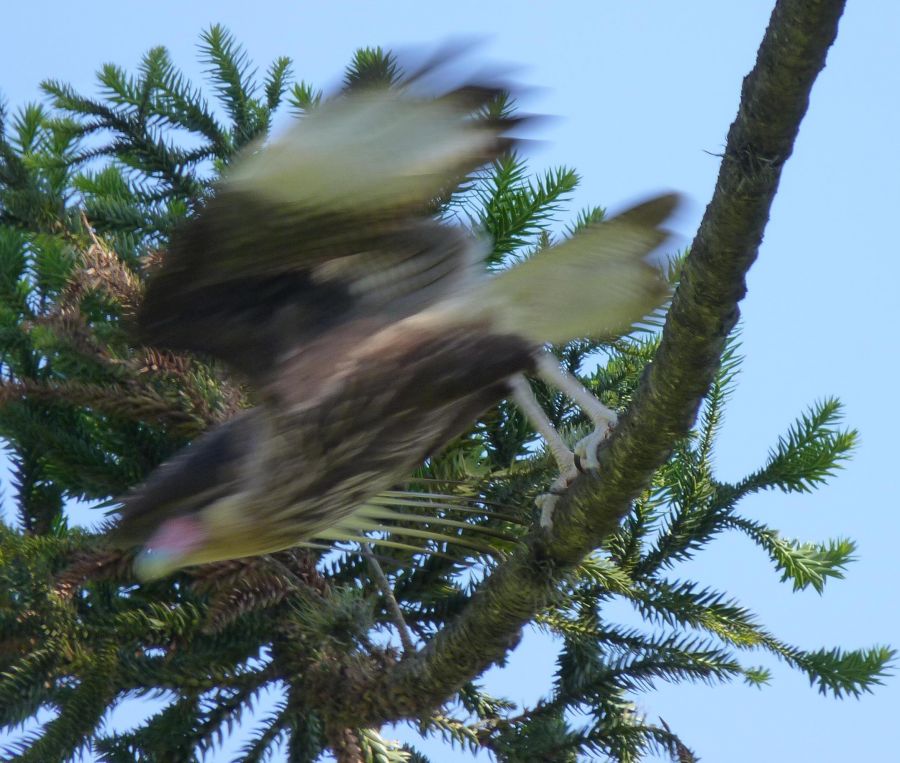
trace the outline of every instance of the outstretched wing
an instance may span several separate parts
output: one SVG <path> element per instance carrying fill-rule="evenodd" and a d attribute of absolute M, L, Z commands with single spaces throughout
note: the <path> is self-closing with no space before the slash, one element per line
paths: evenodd
<path fill-rule="evenodd" d="M 432 220 L 433 200 L 478 166 L 497 157 L 513 144 L 507 133 L 515 120 L 483 117 L 486 106 L 500 91 L 485 87 L 463 87 L 436 97 L 410 97 L 406 92 L 381 89 L 349 93 L 316 109 L 281 138 L 238 157 L 205 207 L 174 234 L 162 268 L 150 278 L 138 320 L 140 339 L 150 344 L 213 354 L 257 379 L 308 331 L 313 336 L 348 317 L 382 315 L 389 321 L 428 306 L 469 278 L 477 259 L 472 238 L 462 230 Z"/>
<path fill-rule="evenodd" d="M 480 283 L 463 297 L 450 303 L 449 321 L 457 314 L 471 317 L 480 313 L 490 315 L 495 330 L 513 333 L 537 342 L 565 342 L 580 336 L 603 336 L 625 331 L 663 303 L 670 290 L 659 269 L 647 259 L 668 240 L 671 234 L 664 227 L 681 201 L 679 194 L 658 195 L 609 219 L 590 226 L 569 239 L 536 254 L 524 262 Z"/>

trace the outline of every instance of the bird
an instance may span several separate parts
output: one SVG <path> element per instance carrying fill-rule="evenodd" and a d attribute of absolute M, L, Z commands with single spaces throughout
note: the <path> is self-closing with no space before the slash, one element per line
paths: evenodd
<path fill-rule="evenodd" d="M 678 194 L 659 194 L 495 274 L 488 274 L 483 262 L 490 242 L 460 223 L 435 215 L 437 202 L 474 173 L 520 145 L 512 133 L 521 121 L 493 108 L 504 90 L 494 83 L 468 83 L 429 91 L 413 76 L 397 86 L 348 91 L 318 105 L 278 137 L 250 146 L 230 164 L 201 208 L 172 233 L 161 266 L 150 275 L 136 319 L 138 340 L 144 344 L 216 358 L 248 382 L 257 404 L 200 436 L 121 498 L 111 536 L 118 545 L 139 547 L 134 569 L 142 580 L 156 580 L 188 566 L 276 552 L 318 538 L 335 537 L 362 523 L 363 509 L 473 424 L 486 409 L 507 397 L 519 401 L 533 419 L 542 417 L 523 375 L 536 373 L 588 405 L 602 437 L 616 420 L 588 391 L 577 392 L 547 351 L 546 344 L 625 330 L 659 306 L 669 295 L 668 283 L 648 258 L 671 235 L 663 226 L 680 202 Z M 571 477 L 572 457 L 545 418 L 537 422 L 560 462 L 563 484 Z"/>

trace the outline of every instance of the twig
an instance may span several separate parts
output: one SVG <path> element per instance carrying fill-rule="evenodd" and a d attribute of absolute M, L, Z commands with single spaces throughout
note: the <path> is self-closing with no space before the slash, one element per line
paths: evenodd
<path fill-rule="evenodd" d="M 361 551 L 369 565 L 376 583 L 385 600 L 395 626 L 398 631 L 404 654 L 413 654 L 415 649 L 409 629 L 405 622 L 403 615 L 389 582 L 373 553 L 369 543 L 360 543 Z"/>

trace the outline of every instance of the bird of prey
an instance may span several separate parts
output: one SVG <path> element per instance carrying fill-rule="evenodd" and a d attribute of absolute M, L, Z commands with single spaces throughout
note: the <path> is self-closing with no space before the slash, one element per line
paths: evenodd
<path fill-rule="evenodd" d="M 135 566 L 142 579 L 154 579 L 189 565 L 275 552 L 353 525 L 354 514 L 376 495 L 407 479 L 416 468 L 501 399 L 514 396 L 540 420 L 521 374 L 539 373 L 588 406 L 603 432 L 615 418 L 582 388 L 573 389 L 543 348 L 545 343 L 624 330 L 658 306 L 669 292 L 657 270 L 644 259 L 668 237 L 661 227 L 677 203 L 676 195 L 658 196 L 492 277 L 483 266 L 485 243 L 465 227 L 435 219 L 436 201 L 482 166 L 514 148 L 513 119 L 488 116 L 498 91 L 491 86 L 468 85 L 441 92 L 415 94 L 410 88 L 374 88 L 342 94 L 311 111 L 279 139 L 253 147 L 234 161 L 203 208 L 174 233 L 161 268 L 150 277 L 136 323 L 143 343 L 218 357 L 252 384 L 258 404 L 197 439 L 122 499 L 115 541 L 143 547 Z M 571 466 L 571 455 L 559 441 L 554 449 L 563 467 Z"/>

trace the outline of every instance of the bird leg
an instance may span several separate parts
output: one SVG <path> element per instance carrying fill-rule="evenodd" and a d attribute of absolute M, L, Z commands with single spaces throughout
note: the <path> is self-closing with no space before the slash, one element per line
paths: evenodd
<path fill-rule="evenodd" d="M 602 404 L 573 376 L 562 369 L 555 358 L 550 353 L 541 353 L 537 361 L 536 373 L 539 377 L 560 391 L 584 410 L 594 424 L 595 430 L 576 444 L 574 453 L 568 448 L 538 402 L 524 375 L 517 375 L 511 382 L 515 402 L 546 442 L 560 470 L 560 474 L 550 487 L 548 492 L 537 497 L 536 503 L 541 510 L 540 526 L 550 529 L 552 525 L 552 514 L 557 500 L 580 471 L 597 469 L 599 465 L 597 454 L 599 445 L 608 435 L 617 422 L 617 414 Z"/>
<path fill-rule="evenodd" d="M 524 375 L 519 374 L 511 380 L 513 400 L 538 432 L 543 437 L 559 468 L 560 474 L 550 487 L 548 493 L 541 494 L 534 500 L 541 512 L 540 525 L 549 529 L 552 525 L 552 511 L 559 496 L 578 473 L 574 455 L 568 448 L 540 405 Z"/>
<path fill-rule="evenodd" d="M 618 415 L 614 411 L 604 405 L 580 383 L 578 379 L 562 369 L 554 356 L 549 353 L 542 353 L 537 360 L 537 373 L 546 382 L 559 390 L 584 411 L 594 424 L 594 431 L 576 444 L 574 453 L 576 466 L 581 471 L 598 469 L 599 465 L 597 454 L 600 443 L 607 438 L 618 421 Z"/>

